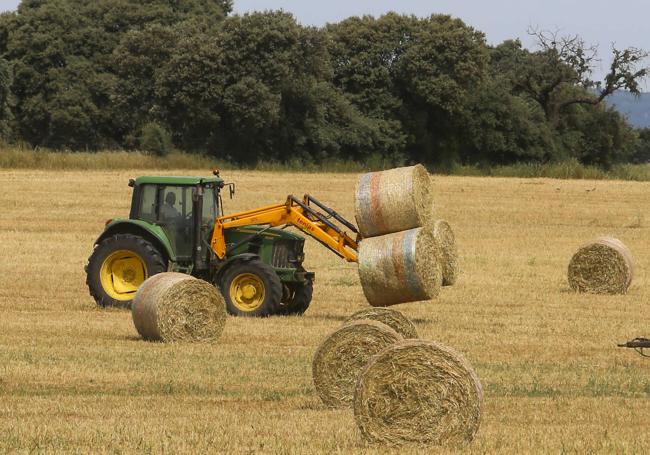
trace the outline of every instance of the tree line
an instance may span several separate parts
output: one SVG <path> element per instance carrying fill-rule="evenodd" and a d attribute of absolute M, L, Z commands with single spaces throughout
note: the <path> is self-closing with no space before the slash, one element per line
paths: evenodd
<path fill-rule="evenodd" d="M 527 51 L 517 39 L 489 47 L 483 33 L 450 16 L 437 14 L 426 18 L 390 13 L 380 17 L 353 17 L 321 28 L 301 26 L 292 15 L 278 10 L 233 16 L 231 0 L 23 0 L 16 11 L 0 14 L 0 135 L 7 142 L 22 142 L 34 147 L 75 150 L 144 149 L 163 154 L 171 146 L 244 164 L 268 160 L 314 162 L 342 159 L 361 162 L 378 157 L 396 164 L 419 162 L 440 166 L 457 163 L 484 165 L 555 161 L 573 158 L 585 164 L 607 167 L 622 161 L 647 160 L 650 134 L 635 131 L 618 112 L 605 106 L 602 99 L 619 89 L 639 93 L 639 83 L 646 75 L 645 50 L 612 48 L 613 63 L 603 82 L 590 80 L 597 52 L 579 39 L 531 29 L 539 48 Z"/>

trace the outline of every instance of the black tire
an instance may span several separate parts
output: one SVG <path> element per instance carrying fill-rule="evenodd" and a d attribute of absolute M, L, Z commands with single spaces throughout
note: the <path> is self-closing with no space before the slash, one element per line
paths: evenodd
<path fill-rule="evenodd" d="M 313 283 L 309 281 L 304 283 L 296 283 L 288 285 L 289 291 L 289 296 L 282 303 L 280 310 L 282 315 L 303 315 L 309 307 L 312 299 L 313 291 Z"/>
<path fill-rule="evenodd" d="M 120 294 L 118 299 L 111 295 L 111 291 L 104 288 L 100 275 L 104 264 L 113 254 L 119 251 L 126 251 L 134 253 L 142 259 L 143 271 L 143 278 L 145 279 L 156 274 L 163 272 L 167 269 L 163 255 L 151 242 L 132 234 L 117 234 L 103 240 L 97 244 L 88 260 L 86 268 L 87 277 L 86 281 L 90 294 L 99 306 L 106 307 L 114 307 L 130 309 L 135 292 Z"/>
<path fill-rule="evenodd" d="M 223 274 L 220 285 L 226 304 L 227 309 L 229 313 L 236 316 L 253 317 L 264 317 L 279 314 L 282 296 L 282 283 L 272 267 L 258 260 L 233 263 Z M 256 296 L 251 297 L 249 302 L 243 294 L 242 283 L 246 280 L 257 280 L 256 284 L 263 287 L 263 295 L 256 286 L 255 292 Z M 259 299 L 260 303 L 254 302 Z"/>

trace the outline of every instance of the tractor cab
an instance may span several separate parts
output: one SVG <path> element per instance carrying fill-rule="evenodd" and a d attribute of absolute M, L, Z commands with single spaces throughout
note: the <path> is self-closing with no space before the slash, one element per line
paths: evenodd
<path fill-rule="evenodd" d="M 208 251 L 205 247 L 209 245 L 215 219 L 223 213 L 219 190 L 226 185 L 220 177 L 215 176 L 211 178 L 183 177 L 143 177 L 130 181 L 130 185 L 134 188 L 129 218 L 160 227 L 169 241 L 171 249 L 175 254 L 175 263 L 192 263 L 200 268 L 206 264 Z"/>

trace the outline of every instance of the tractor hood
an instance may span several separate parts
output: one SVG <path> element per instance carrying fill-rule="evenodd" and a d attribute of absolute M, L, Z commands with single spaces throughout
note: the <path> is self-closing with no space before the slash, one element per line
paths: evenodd
<path fill-rule="evenodd" d="M 229 229 L 225 231 L 226 242 L 231 242 L 233 237 L 240 237 L 253 235 L 265 229 L 266 229 L 259 237 L 272 241 L 277 240 L 304 240 L 304 237 L 301 236 L 283 229 L 273 228 L 268 229 L 264 226 L 252 225 L 238 228 Z"/>

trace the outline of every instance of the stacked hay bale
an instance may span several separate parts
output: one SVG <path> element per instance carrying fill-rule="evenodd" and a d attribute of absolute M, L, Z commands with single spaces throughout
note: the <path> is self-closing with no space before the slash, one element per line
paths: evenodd
<path fill-rule="evenodd" d="M 398 333 L 405 339 L 418 338 L 417 330 L 413 322 L 411 321 L 400 312 L 387 308 L 375 307 L 370 307 L 356 312 L 347 318 L 343 325 L 359 320 L 366 319 L 374 320 L 386 324 Z"/>
<path fill-rule="evenodd" d="M 137 331 L 145 340 L 171 342 L 185 341 L 192 342 L 213 342 L 219 339 L 225 325 L 226 317 L 225 299 L 212 284 L 185 274 L 169 272 L 157 274 L 147 279 L 139 288 L 133 301 L 132 310 L 132 318 Z"/>
<path fill-rule="evenodd" d="M 435 239 L 439 260 L 442 270 L 442 286 L 451 286 L 455 284 L 459 273 L 458 256 L 454 233 L 448 222 L 444 220 L 437 220 L 434 224 L 433 234 Z"/>
<path fill-rule="evenodd" d="M 360 177 L 356 187 L 355 196 L 355 217 L 360 233 L 364 238 L 379 236 L 423 226 L 432 221 L 433 213 L 433 195 L 427 170 L 421 164 L 410 167 L 398 168 L 385 171 L 364 174 Z"/>
<path fill-rule="evenodd" d="M 418 228 L 365 239 L 359 244 L 359 271 L 362 288 L 366 298 L 372 306 L 388 306 L 408 302 L 433 299 L 438 296 L 442 282 L 442 269 L 439 262 L 434 236 L 430 229 Z"/>
<path fill-rule="evenodd" d="M 433 214 L 433 193 L 428 173 L 422 165 L 415 166 L 365 174 L 360 177 L 355 192 L 355 215 L 360 233 L 363 239 L 359 245 L 359 271 L 362 288 L 369 303 L 373 306 L 385 306 L 435 298 L 439 293 L 441 285 L 454 285 L 458 272 L 456 246 L 452 230 L 446 221 L 435 222 Z"/>
<path fill-rule="evenodd" d="M 578 292 L 601 294 L 626 294 L 634 276 L 634 268 L 632 256 L 629 250 L 620 240 L 610 237 L 602 237 L 581 246 L 573 256 L 568 267 L 568 280 L 572 289 Z"/>
<path fill-rule="evenodd" d="M 372 308 L 355 313 L 337 330 L 324 340 L 315 353 L 312 366 L 314 384 L 319 396 L 328 407 L 337 408 L 352 407 L 357 425 L 364 439 L 370 442 L 394 445 L 406 444 L 459 446 L 472 440 L 479 427 L 483 394 L 481 383 L 468 362 L 454 350 L 438 343 L 415 339 L 417 333 L 414 324 L 398 311 L 381 308 Z"/>
<path fill-rule="evenodd" d="M 312 364 L 312 375 L 315 388 L 322 400 L 328 407 L 335 408 L 347 407 L 351 405 L 358 376 L 371 357 L 387 346 L 391 345 L 403 339 L 395 330 L 380 322 L 367 319 L 353 321 L 345 325 L 328 336 L 319 347 L 314 356 Z"/>

